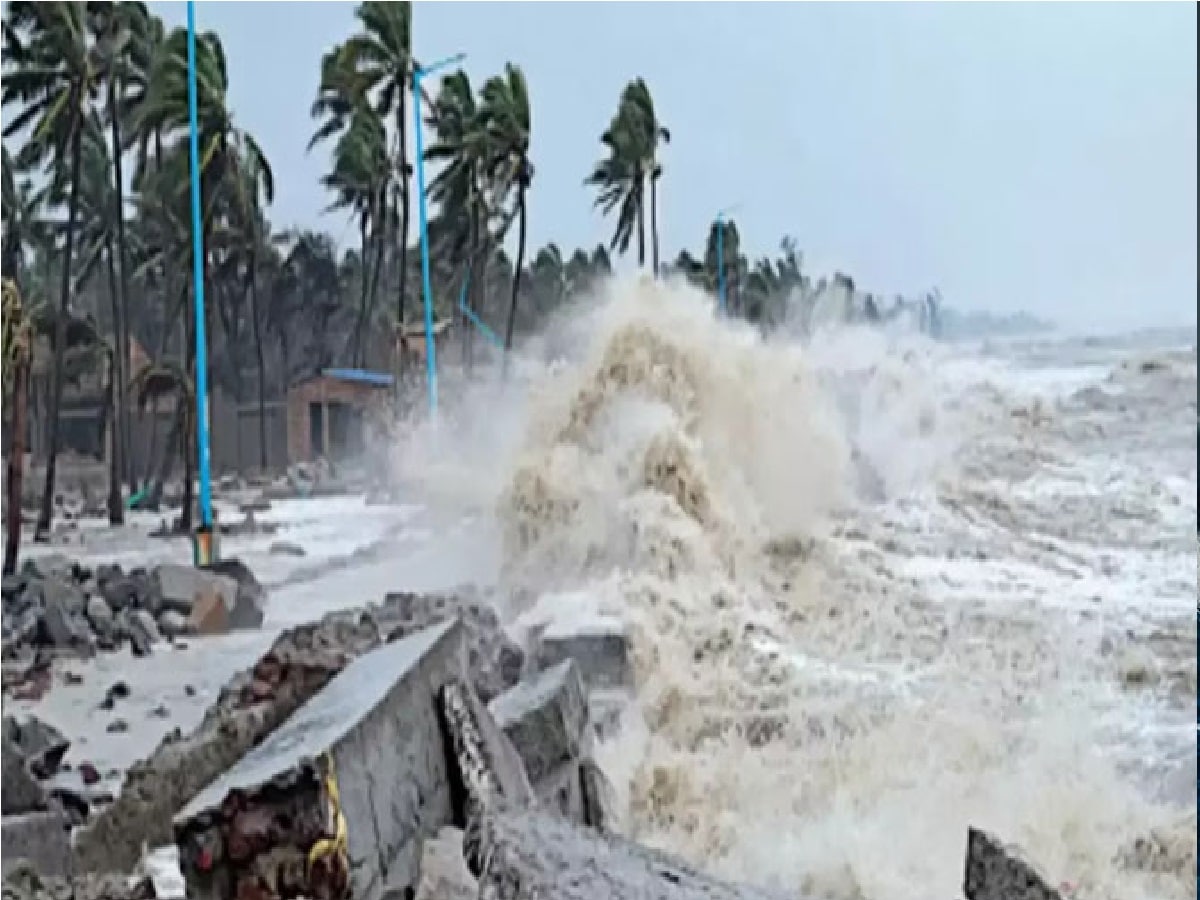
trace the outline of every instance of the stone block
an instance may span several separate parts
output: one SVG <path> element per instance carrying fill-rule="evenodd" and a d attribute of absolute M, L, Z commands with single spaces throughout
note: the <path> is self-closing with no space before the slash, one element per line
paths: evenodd
<path fill-rule="evenodd" d="M 1063 900 L 1062 895 L 1050 887 L 1046 881 L 1016 848 L 1006 846 L 993 836 L 977 828 L 969 828 L 964 884 L 964 892 L 968 900 Z"/>
<path fill-rule="evenodd" d="M 42 876 L 69 877 L 72 872 L 72 860 L 69 825 L 65 816 L 59 811 L 43 811 L 12 815 L 4 815 L 0 822 L 0 844 L 3 848 L 2 865 L 3 874 L 7 875 L 21 860 L 27 861 Z"/>
<path fill-rule="evenodd" d="M 233 603 L 229 605 L 229 627 L 234 630 L 260 628 L 265 618 L 266 591 L 246 564 L 236 558 L 218 560 L 207 567 L 207 571 L 233 579 L 237 586 Z"/>
<path fill-rule="evenodd" d="M 588 702 L 578 667 L 573 660 L 567 659 L 541 672 L 492 701 L 488 709 L 520 755 L 530 780 L 535 786 L 545 777 L 565 764 L 578 759 L 590 751 Z"/>
<path fill-rule="evenodd" d="M 496 808 L 486 813 L 480 827 L 484 865 L 477 874 L 481 896 L 501 900 L 532 900 L 539 897 L 560 900 L 736 900 L 782 900 L 782 896 L 714 879 L 682 861 L 614 835 L 579 826 L 541 810 Z"/>
<path fill-rule="evenodd" d="M 578 666 L 584 683 L 589 690 L 604 689 L 632 689 L 633 675 L 630 657 L 628 632 L 623 622 L 615 617 L 598 617 L 588 622 L 568 624 L 552 624 L 543 631 L 537 641 L 536 666 L 537 670 L 544 670 L 572 658 Z"/>
<path fill-rule="evenodd" d="M 237 602 L 238 585 L 237 581 L 223 574 L 178 564 L 161 564 L 154 571 L 154 576 L 163 609 L 169 609 L 189 616 L 198 600 L 215 595 L 221 598 L 228 610 L 232 610 Z"/>
<path fill-rule="evenodd" d="M 246 896 L 265 890 L 278 896 L 352 896 L 359 900 L 376 900 L 388 894 L 416 889 L 421 841 L 452 821 L 452 798 L 438 699 L 440 688 L 464 676 L 463 626 L 456 621 L 433 627 L 374 650 L 356 659 L 255 748 L 191 800 L 175 818 L 174 829 L 189 896 L 198 900 Z"/>

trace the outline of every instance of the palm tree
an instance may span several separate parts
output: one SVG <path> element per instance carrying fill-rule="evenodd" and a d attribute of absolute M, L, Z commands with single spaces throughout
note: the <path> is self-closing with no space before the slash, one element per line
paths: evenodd
<path fill-rule="evenodd" d="M 662 172 L 657 158 L 658 144 L 670 141 L 669 132 L 657 119 L 651 95 L 643 79 L 637 78 L 626 86 L 622 93 L 616 114 L 601 139 L 608 155 L 596 164 L 585 184 L 598 190 L 596 204 L 605 216 L 619 207 L 616 226 L 610 246 L 622 253 L 627 251 L 636 227 L 638 242 L 638 265 L 645 266 L 645 182 L 648 177 L 651 183 L 651 225 L 652 263 L 656 274 L 659 266 L 657 222 L 657 181 Z"/>
<path fill-rule="evenodd" d="M 379 270 L 382 266 L 387 208 L 388 187 L 386 133 L 383 123 L 373 110 L 360 103 L 350 114 L 347 127 L 334 148 L 332 170 L 322 180 L 323 185 L 337 196 L 328 209 L 350 209 L 358 221 L 362 263 L 359 311 L 351 338 L 351 356 L 354 364 L 360 364 L 366 323 L 370 317 Z"/>
<path fill-rule="evenodd" d="M 12 413 L 6 471 L 6 489 L 8 501 L 5 529 L 5 546 L 2 571 L 5 576 L 14 574 L 18 560 L 22 519 L 22 490 L 24 466 L 26 419 L 29 371 L 31 354 L 31 329 L 25 315 L 19 291 L 13 278 L 4 278 L 3 286 L 3 386 L 11 389 Z"/>
<path fill-rule="evenodd" d="M 21 133 L 32 124 L 34 133 L 22 151 L 22 162 L 29 165 L 48 164 L 53 180 L 69 180 L 70 186 L 61 278 L 60 309 L 58 316 L 49 415 L 49 443 L 44 492 L 34 539 L 46 539 L 50 532 L 56 471 L 63 381 L 62 365 L 66 342 L 65 329 L 70 305 L 72 265 L 83 138 L 87 111 L 99 92 L 97 50 L 88 37 L 86 5 L 66 2 L 22 2 L 9 2 L 4 30 L 4 61 L 6 68 L 0 98 L 2 105 L 18 104 L 21 110 L 6 123 L 4 136 Z"/>
<path fill-rule="evenodd" d="M 36 249 L 44 250 L 52 246 L 53 240 L 44 215 L 47 192 L 45 188 L 35 189 L 30 179 L 17 180 L 16 164 L 6 145 L 3 149 L 2 180 L 2 205 L 3 239 L 0 251 L 0 264 L 7 275 L 15 280 L 18 293 L 29 288 L 23 282 L 29 252 Z"/>
<path fill-rule="evenodd" d="M 363 30 L 347 39 L 341 50 L 346 64 L 355 72 L 357 88 L 372 99 L 375 113 L 384 120 L 394 115 L 400 210 L 399 235 L 399 265 L 397 321 L 403 323 L 406 301 L 411 168 L 407 158 L 407 116 L 406 107 L 414 66 L 411 49 L 412 37 L 411 2 L 374 2 L 367 0 L 355 9 Z"/>
<path fill-rule="evenodd" d="M 482 169 L 483 134 L 480 125 L 480 111 L 467 73 L 459 70 L 444 77 L 427 119 L 434 132 L 434 141 L 426 148 L 425 159 L 441 166 L 428 187 L 428 197 L 438 208 L 436 219 L 429 225 L 430 239 L 436 253 L 460 265 L 465 264 L 469 306 L 478 314 L 486 284 L 483 267 L 491 246 L 490 221 L 492 216 L 485 194 Z M 463 364 L 469 371 L 473 360 L 473 330 L 464 311 L 462 315 L 463 336 Z"/>
<path fill-rule="evenodd" d="M 175 404 L 175 415 L 160 469 L 150 490 L 152 506 L 156 506 L 176 454 L 182 456 L 184 467 L 184 492 L 179 530 L 186 532 L 191 531 L 194 500 L 194 442 L 184 437 L 195 433 L 195 390 L 187 369 L 170 361 L 149 364 L 138 371 L 131 380 L 131 390 L 139 407 L 157 403 L 164 397 L 173 397 Z"/>
<path fill-rule="evenodd" d="M 505 331 L 504 348 L 507 354 L 512 348 L 515 318 L 526 245 L 527 218 L 526 195 L 534 174 L 529 156 L 531 129 L 531 114 L 527 83 L 522 70 L 512 63 L 507 63 L 503 75 L 491 77 L 481 89 L 480 128 L 483 134 L 483 170 L 498 196 L 505 197 L 515 190 L 513 211 L 518 220 L 518 247 L 510 302 Z"/>
<path fill-rule="evenodd" d="M 662 173 L 662 167 L 658 160 L 657 153 L 660 142 L 669 143 L 671 134 L 658 120 L 650 91 L 644 80 L 639 77 L 627 85 L 623 92 L 620 104 L 621 111 L 620 115 L 626 127 L 632 130 L 637 136 L 635 143 L 638 149 L 643 155 L 639 165 L 640 170 L 648 174 L 650 181 L 650 205 L 652 260 L 653 271 L 657 275 L 659 268 L 659 248 L 657 214 L 657 183 Z"/>
<path fill-rule="evenodd" d="M 105 111 L 110 130 L 116 254 L 115 264 L 109 249 L 110 264 L 117 272 L 116 284 L 120 293 L 115 305 L 117 316 L 114 322 L 117 369 L 116 374 L 116 400 L 125 476 L 132 486 L 133 473 L 128 458 L 131 435 L 126 394 L 130 346 L 127 318 L 129 301 L 128 254 L 125 229 L 123 155 L 126 149 L 122 137 L 122 120 L 130 115 L 128 104 L 144 91 L 149 55 L 162 32 L 161 22 L 151 17 L 144 2 L 97 2 L 90 4 L 92 26 L 97 46 L 101 49 L 106 92 Z"/>

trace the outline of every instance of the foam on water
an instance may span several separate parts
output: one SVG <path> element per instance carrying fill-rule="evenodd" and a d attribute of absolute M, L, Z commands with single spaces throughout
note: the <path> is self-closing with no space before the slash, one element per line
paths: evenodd
<path fill-rule="evenodd" d="M 1012 356 L 983 359 L 875 333 L 825 332 L 811 345 L 762 339 L 746 327 L 714 321 L 711 301 L 686 287 L 613 284 L 586 314 L 575 310 L 566 360 L 547 368 L 527 359 L 506 394 L 491 386 L 460 400 L 458 425 L 406 441 L 402 464 L 429 467 L 431 489 L 445 487 L 474 508 L 493 502 L 506 583 L 519 619 L 580 622 L 619 615 L 633 634 L 639 704 L 617 739 L 601 751 L 623 799 L 627 832 L 736 878 L 826 897 L 906 900 L 958 894 L 968 822 L 1022 844 L 1079 898 L 1192 897 L 1196 868 L 1192 795 L 1165 797 L 1148 786 L 1194 750 L 1196 548 L 1195 544 L 1195 353 L 1112 367 L 1022 367 Z"/>

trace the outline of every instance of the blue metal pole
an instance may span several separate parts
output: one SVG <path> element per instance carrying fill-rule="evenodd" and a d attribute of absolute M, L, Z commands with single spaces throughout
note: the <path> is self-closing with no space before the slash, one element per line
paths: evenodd
<path fill-rule="evenodd" d="M 433 301 L 431 284 L 424 161 L 421 81 L 425 76 L 462 60 L 464 55 L 460 54 L 426 67 L 415 67 L 413 75 L 413 105 L 416 163 L 418 186 L 419 223 L 421 243 L 421 254 L 428 391 L 430 418 L 436 417 L 438 403 L 436 353 L 433 329 Z"/>
<path fill-rule="evenodd" d="M 716 240 L 717 258 L 718 293 L 720 315 L 725 316 L 727 311 L 726 296 L 724 248 L 724 216 L 718 215 L 716 224 L 717 228 Z"/>
<path fill-rule="evenodd" d="M 200 502 L 200 527 L 205 530 L 211 529 L 212 521 L 210 470 L 210 448 L 207 373 L 207 357 L 205 325 L 204 270 L 199 150 L 194 0 L 187 0 L 187 13 L 188 102 L 190 133 L 190 166 L 193 254 L 196 378 L 196 405 Z"/>
<path fill-rule="evenodd" d="M 470 269 L 469 267 L 460 292 L 459 305 L 460 310 L 485 337 L 497 348 L 503 348 L 503 341 L 476 315 L 467 302 L 467 293 L 470 282 Z"/>

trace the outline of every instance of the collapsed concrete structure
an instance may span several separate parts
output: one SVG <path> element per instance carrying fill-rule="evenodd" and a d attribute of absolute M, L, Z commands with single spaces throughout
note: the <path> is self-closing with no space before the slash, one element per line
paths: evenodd
<path fill-rule="evenodd" d="M 6 873 L 17 855 L 28 856 L 43 875 L 76 873 L 69 883 L 20 875 L 5 900 L 91 899 L 99 888 L 109 900 L 149 900 L 145 879 L 117 881 L 78 874 L 132 870 L 146 847 L 176 841 L 189 898 L 362 900 L 419 896 L 501 898 L 705 898 L 766 900 L 770 893 L 713 879 L 692 866 L 612 833 L 604 805 L 605 782 L 591 755 L 600 723 L 594 708 L 597 697 L 614 698 L 631 684 L 628 647 L 616 627 L 536 635 L 527 658 L 504 634 L 495 615 L 478 595 L 394 595 L 362 612 L 338 614 L 282 634 L 254 667 L 234 677 L 193 734 L 169 736 L 147 761 L 132 769 L 118 801 L 77 834 L 71 860 L 38 855 L 63 846 L 61 827 L 46 846 L 16 847 L 4 834 Z M 963 887 L 967 900 L 1059 900 L 1060 895 L 1016 852 L 972 828 Z M 430 868 L 442 874 L 430 893 Z M 39 830 L 26 826 L 22 834 L 36 839 Z"/>

